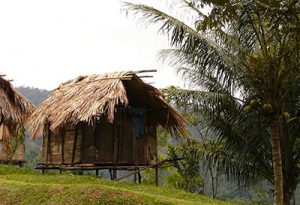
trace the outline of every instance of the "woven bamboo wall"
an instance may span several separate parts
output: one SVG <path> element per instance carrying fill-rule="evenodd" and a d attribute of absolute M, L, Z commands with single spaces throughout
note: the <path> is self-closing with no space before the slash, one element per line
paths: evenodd
<path fill-rule="evenodd" d="M 10 158 L 4 148 L 3 141 L 0 141 L 0 160 L 3 161 L 9 160 L 18 161 L 24 161 L 24 158 L 25 148 L 24 144 L 20 144 L 18 145 L 16 150 L 12 157 Z"/>
<path fill-rule="evenodd" d="M 48 146 L 48 132 L 44 133 L 42 155 L 42 162 L 56 165 L 54 164 L 71 164 L 78 163 L 85 164 L 130 165 L 147 165 L 155 163 L 157 160 L 157 147 L 156 126 L 145 126 L 145 136 L 136 137 L 130 113 L 123 112 L 119 117 L 116 117 L 113 124 L 109 123 L 107 119 L 103 118 L 96 122 L 94 126 L 81 123 L 76 126 L 65 126 L 64 130 L 63 130 L 56 135 L 51 134 L 50 139 L 50 146 Z M 75 146 L 73 145 L 76 137 L 76 141 Z M 49 150 L 48 157 L 47 156 L 47 150 Z"/>

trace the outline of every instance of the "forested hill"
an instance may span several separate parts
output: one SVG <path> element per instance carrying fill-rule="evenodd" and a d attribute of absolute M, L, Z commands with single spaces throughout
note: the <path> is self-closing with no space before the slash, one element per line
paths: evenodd
<path fill-rule="evenodd" d="M 26 97 L 36 106 L 40 105 L 49 95 L 50 93 L 50 91 L 43 89 L 35 88 L 31 87 L 27 87 L 22 86 L 17 88 L 20 92 L 20 93 Z"/>
<path fill-rule="evenodd" d="M 35 166 L 39 161 L 39 155 L 42 143 L 42 139 L 41 138 L 35 139 L 37 140 L 32 140 L 30 135 L 28 134 L 30 133 L 26 133 L 25 140 L 25 148 L 26 146 L 25 153 L 25 158 L 26 162 L 25 166 L 28 168 L 33 169 Z M 47 99 L 50 93 L 50 91 L 43 89 L 28 87 L 20 86 L 22 87 L 17 87 L 17 89 L 20 93 L 26 97 L 37 107 L 45 100 Z"/>

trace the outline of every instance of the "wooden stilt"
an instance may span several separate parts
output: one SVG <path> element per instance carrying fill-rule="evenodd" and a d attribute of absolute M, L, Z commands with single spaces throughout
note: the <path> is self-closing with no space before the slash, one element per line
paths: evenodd
<path fill-rule="evenodd" d="M 128 177 L 133 175 L 137 173 L 145 170 L 150 168 L 154 168 L 159 166 L 164 163 L 167 162 L 172 161 L 170 160 L 164 160 L 162 161 L 161 161 L 155 164 L 152 164 L 148 166 L 136 169 L 134 169 L 136 170 L 132 172 L 127 175 L 121 177 L 116 180 L 121 180 Z"/>
<path fill-rule="evenodd" d="M 45 174 L 45 169 L 42 169 L 42 174 Z"/>
<path fill-rule="evenodd" d="M 99 176 L 99 171 L 100 170 L 96 169 L 96 176 Z"/>
<path fill-rule="evenodd" d="M 113 180 L 112 170 L 110 169 L 109 168 L 109 172 L 111 180 Z"/>
<path fill-rule="evenodd" d="M 137 180 L 137 174 L 135 172 L 134 177 L 134 181 L 136 184 Z"/>
<path fill-rule="evenodd" d="M 158 172 L 158 167 L 156 167 L 158 166 L 154 167 L 155 173 L 155 183 L 157 187 L 159 185 Z"/>
<path fill-rule="evenodd" d="M 115 169 L 113 169 L 113 180 L 116 180 L 117 178 L 117 170 Z"/>
<path fill-rule="evenodd" d="M 138 183 L 141 184 L 141 174 L 142 173 L 138 172 Z"/>

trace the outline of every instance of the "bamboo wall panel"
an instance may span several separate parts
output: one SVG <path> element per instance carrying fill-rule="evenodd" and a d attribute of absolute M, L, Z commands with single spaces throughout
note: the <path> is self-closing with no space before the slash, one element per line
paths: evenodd
<path fill-rule="evenodd" d="M 81 158 L 81 148 L 82 132 L 82 126 L 81 122 L 78 126 L 77 131 L 77 138 L 74 156 L 74 162 L 72 163 L 79 163 Z"/>
<path fill-rule="evenodd" d="M 154 126 L 148 126 L 146 127 L 147 139 L 147 148 L 146 152 L 147 156 L 147 163 L 150 164 L 155 164 L 157 161 L 157 138 L 156 127 Z"/>
<path fill-rule="evenodd" d="M 3 144 L 3 142 L 1 139 L 0 144 L 0 160 L 8 160 L 23 161 L 24 159 L 25 147 L 23 143 L 22 144 L 18 144 L 17 148 L 16 148 L 15 152 L 11 158 L 9 157 L 7 152 Z M 11 138 L 13 138 L 12 136 Z"/>
<path fill-rule="evenodd" d="M 113 124 L 109 123 L 106 119 L 102 118 L 104 119 L 100 119 L 99 129 L 97 133 L 98 133 L 98 141 L 97 146 L 99 150 L 100 154 L 99 155 L 99 160 L 96 162 L 111 163 L 113 162 L 113 150 L 114 146 L 113 131 Z"/>
<path fill-rule="evenodd" d="M 157 160 L 157 150 L 156 127 L 151 125 L 147 125 L 144 136 L 136 137 L 131 117 L 128 113 L 122 115 L 122 120 L 118 123 L 111 124 L 104 118 L 97 123 L 93 126 L 81 123 L 77 127 L 77 140 L 75 134 L 76 126 L 65 126 L 64 130 L 58 134 L 55 135 L 51 134 L 50 145 L 50 155 L 48 161 L 52 164 L 62 164 L 62 156 L 64 159 L 64 164 L 84 163 L 91 164 L 140 165 L 145 165 L 154 164 Z M 45 133 L 44 139 L 43 152 L 42 150 L 44 162 L 46 162 L 47 143 L 48 145 L 47 139 L 48 133 Z M 62 155 L 62 141 L 64 141 L 64 152 Z M 114 153 L 118 153 L 116 159 L 113 158 Z M 115 137 L 118 139 L 116 148 L 115 145 Z M 76 138 L 76 144 L 73 143 Z"/>
<path fill-rule="evenodd" d="M 142 165 L 146 164 L 147 158 L 145 153 L 146 153 L 145 137 L 136 137 L 135 132 L 133 136 L 134 138 L 135 136 L 135 142 L 134 146 L 135 150 L 135 159 L 134 164 L 138 165 Z"/>
<path fill-rule="evenodd" d="M 98 160 L 97 159 L 98 152 L 96 146 L 95 148 L 94 131 L 94 127 L 90 126 L 91 125 L 86 125 L 85 128 L 85 135 L 84 133 L 85 138 L 85 142 L 83 156 L 83 162 L 86 163 L 93 163 Z"/>
<path fill-rule="evenodd" d="M 133 157 L 132 159 L 133 151 L 133 131 L 134 133 L 131 117 L 132 116 L 124 115 L 124 117 L 120 126 L 119 135 L 120 135 L 119 139 L 119 143 L 118 162 L 120 163 L 124 163 L 133 164 Z"/>
<path fill-rule="evenodd" d="M 19 144 L 16 150 L 14 156 L 13 154 L 12 160 L 21 161 L 23 161 L 25 156 L 24 157 L 25 153 L 25 146 L 22 142 L 22 144 Z"/>
<path fill-rule="evenodd" d="M 43 163 L 47 163 L 50 161 L 47 161 L 47 151 L 48 139 L 47 141 L 48 130 L 45 130 L 43 134 L 43 142 L 41 150 L 41 154 L 40 158 L 41 156 L 41 160 Z"/>
<path fill-rule="evenodd" d="M 73 148 L 74 144 L 74 136 L 75 130 L 71 130 L 69 131 L 65 131 L 64 140 L 64 163 L 72 163 Z"/>
<path fill-rule="evenodd" d="M 62 139 L 60 135 L 51 135 L 51 139 L 50 142 L 51 146 L 51 150 L 50 163 L 53 164 L 61 164 L 62 162 Z"/>

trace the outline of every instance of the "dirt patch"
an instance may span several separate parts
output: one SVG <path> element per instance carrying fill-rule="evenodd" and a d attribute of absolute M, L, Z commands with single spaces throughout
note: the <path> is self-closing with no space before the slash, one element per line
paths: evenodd
<path fill-rule="evenodd" d="M 65 189 L 61 186 L 55 186 L 53 189 L 53 194 L 56 195 L 62 193 L 64 190 Z"/>
<path fill-rule="evenodd" d="M 93 189 L 90 194 L 90 199 L 93 201 L 99 199 L 102 194 L 101 190 L 99 189 Z"/>

